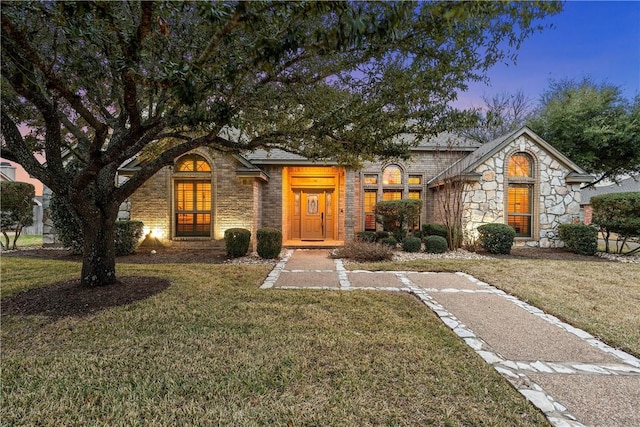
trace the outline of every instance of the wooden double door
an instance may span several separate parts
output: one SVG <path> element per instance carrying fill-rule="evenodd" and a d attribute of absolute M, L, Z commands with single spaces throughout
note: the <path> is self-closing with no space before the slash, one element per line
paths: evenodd
<path fill-rule="evenodd" d="M 293 237 L 298 237 L 302 240 L 319 240 L 334 239 L 334 189 L 294 189 L 293 207 L 293 212 L 292 233 Z"/>

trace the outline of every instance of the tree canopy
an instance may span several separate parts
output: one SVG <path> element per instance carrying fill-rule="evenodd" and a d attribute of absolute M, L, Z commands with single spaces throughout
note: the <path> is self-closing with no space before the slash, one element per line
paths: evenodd
<path fill-rule="evenodd" d="M 512 60 L 523 39 L 542 28 L 537 21 L 562 9 L 557 2 L 199 2 L 9 2 L 2 5 L 2 156 L 18 162 L 62 199 L 81 222 L 85 237 L 82 280 L 85 285 L 114 283 L 113 225 L 119 205 L 159 169 L 196 147 L 205 146 L 227 153 L 239 153 L 259 148 L 287 150 L 314 159 L 332 158 L 353 165 L 363 159 L 404 155 L 408 147 L 394 142 L 394 136 L 409 133 L 425 137 L 455 125 L 460 116 L 448 105 L 469 81 L 484 79 L 486 69 L 499 61 Z M 123 185 L 115 185 L 117 169 L 123 162 L 137 156 L 144 158 L 141 168 Z M 78 161 L 79 166 L 66 171 L 64 165 L 69 156 Z M 33 153 L 44 153 L 47 164 L 41 164 Z"/>
<path fill-rule="evenodd" d="M 632 102 L 623 98 L 620 87 L 605 83 L 599 84 L 588 78 L 579 81 L 567 79 L 558 81 L 552 81 L 549 88 L 541 97 L 539 109 L 528 123 L 533 130 L 590 173 L 596 174 L 598 178 L 591 186 L 604 179 L 615 180 L 624 174 L 640 174 L 640 94 Z"/>

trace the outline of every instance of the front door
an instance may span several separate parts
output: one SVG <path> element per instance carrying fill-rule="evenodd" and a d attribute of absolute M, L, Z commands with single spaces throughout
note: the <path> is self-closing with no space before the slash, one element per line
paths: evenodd
<path fill-rule="evenodd" d="M 326 199 L 325 192 L 316 190 L 306 191 L 302 191 L 301 239 L 305 240 L 321 240 L 325 238 L 325 220 L 326 208 L 325 203 Z"/>
<path fill-rule="evenodd" d="M 299 194 L 301 195 L 300 224 L 300 238 L 303 240 L 316 240 L 333 239 L 333 191 L 309 189 L 310 190 L 302 190 Z"/>

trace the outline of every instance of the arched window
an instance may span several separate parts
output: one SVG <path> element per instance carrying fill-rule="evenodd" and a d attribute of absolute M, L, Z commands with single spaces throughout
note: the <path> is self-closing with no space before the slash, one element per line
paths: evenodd
<path fill-rule="evenodd" d="M 175 237 L 211 237 L 212 188 L 211 181 L 211 166 L 202 156 L 191 154 L 182 157 L 176 161 L 174 177 L 175 189 Z"/>
<path fill-rule="evenodd" d="M 517 237 L 532 237 L 534 208 L 533 200 L 534 188 L 534 162 L 530 155 L 523 153 L 516 153 L 509 157 L 507 175 L 508 183 L 507 206 L 507 216 L 508 224 L 515 229 Z"/>
<path fill-rule="evenodd" d="M 402 171 L 399 166 L 395 165 L 388 165 L 383 172 L 383 185 L 403 185 L 402 176 Z"/>

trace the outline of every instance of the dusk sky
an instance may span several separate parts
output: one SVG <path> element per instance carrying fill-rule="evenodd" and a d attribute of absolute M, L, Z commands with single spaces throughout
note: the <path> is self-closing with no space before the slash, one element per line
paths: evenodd
<path fill-rule="evenodd" d="M 560 14 L 547 19 L 554 27 L 535 34 L 526 40 L 519 51 L 516 65 L 498 65 L 490 70 L 491 85 L 473 84 L 468 92 L 459 95 L 456 106 L 463 108 L 483 106 L 482 95 L 490 96 L 504 92 L 511 94 L 521 90 L 532 102 L 537 102 L 541 94 L 548 86 L 551 79 L 558 80 L 569 78 L 579 80 L 587 76 L 599 83 L 607 82 L 622 88 L 624 97 L 630 100 L 640 92 L 640 1 L 568 1 Z M 26 177 L 24 171 L 19 171 L 19 179 Z"/>
<path fill-rule="evenodd" d="M 514 93 L 520 90 L 536 103 L 543 91 L 548 88 L 550 79 L 559 80 L 566 78 L 580 80 L 584 77 L 590 77 L 597 83 L 605 82 L 621 87 L 625 98 L 632 100 L 635 95 L 640 93 L 640 1 L 567 1 L 561 14 L 548 18 L 544 22 L 553 24 L 554 28 L 546 29 L 533 35 L 524 41 L 519 51 L 517 65 L 498 65 L 490 70 L 491 86 L 478 83 L 471 86 L 469 92 L 460 95 L 456 104 L 460 107 L 483 107 L 482 95 L 490 96 L 503 92 Z"/>

